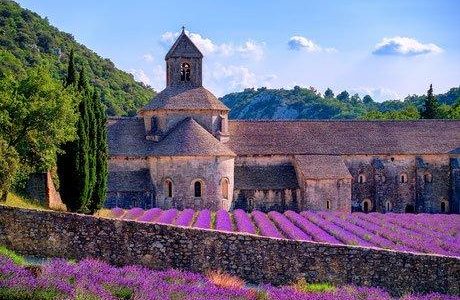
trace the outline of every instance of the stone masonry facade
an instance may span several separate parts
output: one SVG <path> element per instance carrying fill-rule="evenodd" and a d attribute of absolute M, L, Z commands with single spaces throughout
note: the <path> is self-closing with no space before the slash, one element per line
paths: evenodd
<path fill-rule="evenodd" d="M 228 120 L 229 109 L 202 85 L 202 54 L 183 31 L 166 56 L 166 88 L 140 110 L 138 116 L 126 118 L 115 117 L 108 120 L 109 145 L 109 189 L 106 207 L 143 207 L 213 209 L 278 210 L 336 210 L 340 211 L 460 213 L 459 181 L 460 149 L 460 121 L 438 120 L 403 121 L 313 121 L 246 121 Z"/>
<path fill-rule="evenodd" d="M 353 285 L 381 287 L 396 295 L 411 293 L 440 292 L 455 295 L 460 293 L 460 258 L 435 255 L 416 254 L 361 247 L 345 246 L 260 237 L 252 235 L 186 228 L 157 224 L 99 218 L 90 216 L 50 211 L 38 211 L 0 206 L 0 244 L 26 255 L 80 259 L 88 257 L 98 258 L 116 265 L 141 264 L 153 269 L 175 268 L 197 272 L 205 272 L 211 270 L 220 270 L 240 277 L 249 283 L 289 284 L 303 277 L 309 282 L 328 282 L 335 285 L 355 284 Z"/>

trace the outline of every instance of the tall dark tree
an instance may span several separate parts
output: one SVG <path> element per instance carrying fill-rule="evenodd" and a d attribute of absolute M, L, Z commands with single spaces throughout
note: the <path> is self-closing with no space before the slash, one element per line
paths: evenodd
<path fill-rule="evenodd" d="M 97 121 L 95 115 L 95 106 L 89 84 L 86 75 L 84 66 L 80 71 L 78 83 L 77 87 L 81 95 L 86 102 L 86 107 L 85 105 L 86 112 L 81 115 L 86 118 L 84 121 L 86 133 L 89 145 L 87 156 L 88 156 L 88 184 L 87 191 L 88 193 L 87 198 L 88 206 L 91 201 L 92 196 L 94 187 L 96 180 L 96 168 L 97 138 L 96 134 L 97 130 Z"/>
<path fill-rule="evenodd" d="M 430 88 L 427 92 L 427 96 L 424 102 L 424 104 L 420 114 L 423 119 L 433 119 L 438 118 L 439 112 L 439 104 L 437 100 L 433 94 L 433 89 L 432 84 L 430 84 Z"/>
<path fill-rule="evenodd" d="M 374 102 L 374 101 L 370 95 L 365 95 L 362 100 L 363 100 L 363 103 L 366 104 L 370 104 Z"/>
<path fill-rule="evenodd" d="M 71 85 L 75 85 L 77 82 L 77 75 L 75 67 L 74 56 L 74 50 L 72 49 L 69 56 L 69 60 L 68 64 L 66 81 L 65 82 L 65 86 L 67 87 Z"/>
<path fill-rule="evenodd" d="M 329 88 L 328 87 L 324 93 L 324 98 L 333 98 L 334 96 L 334 95 L 333 91 Z"/>
<path fill-rule="evenodd" d="M 339 94 L 338 94 L 336 98 L 341 101 L 344 102 L 348 102 L 349 100 L 349 94 L 346 90 L 344 91 L 343 91 Z"/>
<path fill-rule="evenodd" d="M 106 197 L 107 189 L 108 167 L 107 130 L 106 123 L 107 119 L 104 107 L 97 92 L 93 92 L 93 104 L 95 105 L 96 141 L 96 179 L 89 207 L 90 212 L 94 212 L 102 207 Z"/>

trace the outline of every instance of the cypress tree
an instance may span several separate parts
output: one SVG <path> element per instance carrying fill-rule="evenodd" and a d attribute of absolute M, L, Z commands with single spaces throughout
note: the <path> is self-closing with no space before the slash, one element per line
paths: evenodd
<path fill-rule="evenodd" d="M 433 88 L 431 83 L 430 87 L 427 93 L 427 96 L 424 103 L 423 108 L 420 114 L 423 119 L 434 119 L 438 117 L 439 113 L 439 104 L 437 100 L 433 94 Z"/>
<path fill-rule="evenodd" d="M 90 212 L 95 212 L 96 210 L 101 208 L 106 198 L 107 188 L 108 166 L 107 162 L 108 158 L 107 139 L 106 116 L 104 107 L 97 92 L 93 92 L 93 101 L 95 109 L 96 129 L 96 141 L 97 139 L 96 148 L 97 149 L 96 156 L 96 180 L 89 208 Z"/>
<path fill-rule="evenodd" d="M 74 50 L 72 49 L 69 56 L 69 59 L 67 71 L 67 76 L 65 82 L 65 87 L 67 87 L 71 85 L 75 85 L 77 81 L 75 66 L 74 57 Z"/>
<path fill-rule="evenodd" d="M 86 104 L 85 108 L 87 112 L 81 115 L 86 118 L 84 121 L 86 134 L 89 146 L 87 151 L 88 163 L 88 178 L 87 197 L 87 201 L 88 205 L 90 205 L 94 187 L 96 180 L 96 165 L 97 139 L 96 135 L 97 127 L 95 113 L 95 105 L 90 90 L 88 82 L 86 77 L 85 68 L 81 69 L 77 87 L 80 92 L 82 97 L 86 100 Z"/>

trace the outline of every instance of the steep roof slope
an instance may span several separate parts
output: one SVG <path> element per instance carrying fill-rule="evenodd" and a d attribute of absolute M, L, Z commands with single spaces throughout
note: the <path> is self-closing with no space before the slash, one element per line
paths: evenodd
<path fill-rule="evenodd" d="M 419 154 L 460 153 L 460 121 L 446 120 L 392 121 L 340 121 L 229 121 L 230 140 L 228 146 L 239 155 L 302 154 L 354 155 L 359 154 L 375 155 L 380 154 Z"/>
<path fill-rule="evenodd" d="M 235 156 L 235 153 L 224 144 L 219 141 L 192 118 L 189 117 L 181 121 L 169 131 L 161 141 L 155 142 L 146 139 L 143 119 L 139 118 L 110 118 L 108 122 L 108 131 L 109 153 L 113 156 L 143 157 L 150 156 Z"/>
<path fill-rule="evenodd" d="M 145 106 L 141 109 L 144 110 L 162 109 L 175 110 L 220 110 L 227 111 L 230 109 L 223 104 L 220 100 L 204 87 L 188 88 L 190 87 L 167 87 L 162 91 Z"/>
<path fill-rule="evenodd" d="M 181 33 L 173 45 L 168 52 L 165 57 L 166 60 L 170 58 L 176 57 L 176 58 L 180 57 L 199 58 L 203 58 L 202 54 L 198 48 L 190 39 L 187 35 L 183 29 Z"/>

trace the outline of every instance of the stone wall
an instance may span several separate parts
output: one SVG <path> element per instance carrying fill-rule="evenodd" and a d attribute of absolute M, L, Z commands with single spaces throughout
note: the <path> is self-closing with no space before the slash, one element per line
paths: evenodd
<path fill-rule="evenodd" d="M 28 180 L 26 187 L 26 193 L 29 198 L 37 200 L 45 206 L 52 209 L 62 210 L 66 210 L 66 208 L 62 201 L 59 193 L 56 189 L 50 172 L 45 172 L 43 173 L 37 173 L 31 174 Z"/>
<path fill-rule="evenodd" d="M 238 276 L 251 283 L 287 284 L 303 277 L 309 282 L 329 282 L 335 285 L 351 284 L 382 287 L 397 295 L 412 292 L 425 292 L 434 291 L 458 295 L 460 291 L 460 259 L 451 257 L 405 253 L 359 247 L 354 247 L 275 239 L 207 230 L 189 229 L 165 225 L 97 218 L 83 215 L 45 211 L 37 211 L 0 206 L 0 244 L 24 254 L 41 256 L 73 258 L 96 257 L 116 265 L 133 264 L 141 264 L 155 269 L 176 268 L 197 272 L 220 269 L 225 272 Z"/>

